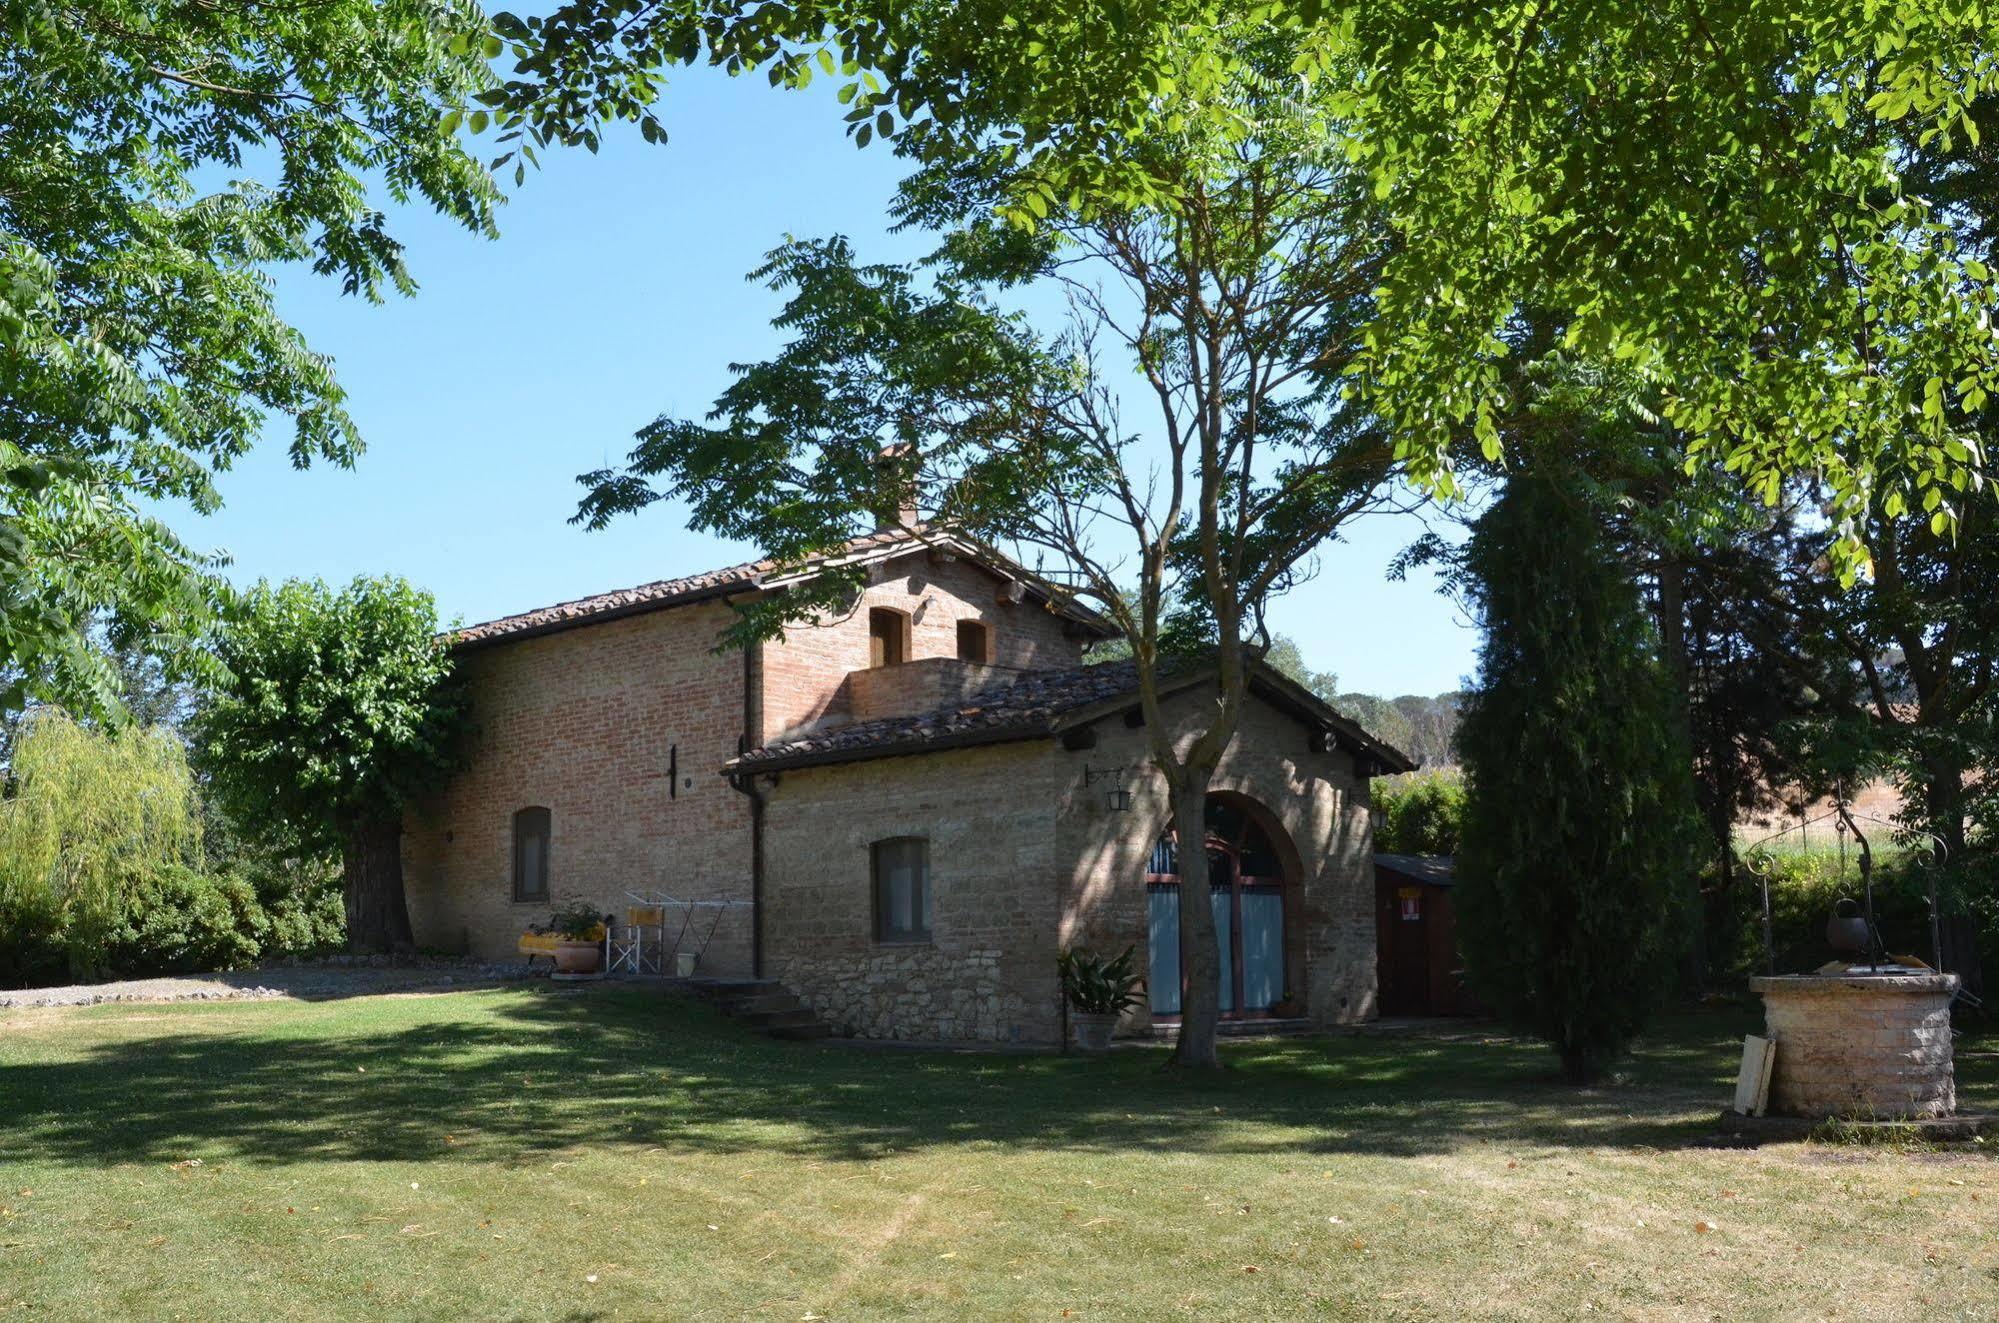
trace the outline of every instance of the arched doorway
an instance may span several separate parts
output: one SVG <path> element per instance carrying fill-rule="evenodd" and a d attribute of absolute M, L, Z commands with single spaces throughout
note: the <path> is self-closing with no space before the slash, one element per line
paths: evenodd
<path fill-rule="evenodd" d="M 1220 792 L 1209 796 L 1204 810 L 1211 891 L 1210 900 L 1220 957 L 1220 1007 L 1227 1018 L 1263 1018 L 1287 995 L 1286 956 L 1287 873 L 1276 842 L 1253 805 L 1239 796 Z M 1183 986 L 1180 956 L 1180 907 L 1179 846 L 1175 830 L 1169 826 L 1148 860 L 1146 877 L 1149 909 L 1149 993 L 1154 1019 L 1179 1016 Z"/>

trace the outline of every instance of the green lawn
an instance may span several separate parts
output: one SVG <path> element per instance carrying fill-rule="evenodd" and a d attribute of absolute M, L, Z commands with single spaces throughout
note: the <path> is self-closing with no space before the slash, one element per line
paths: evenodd
<path fill-rule="evenodd" d="M 1188 1083 L 1162 1070 L 1159 1050 L 1123 1051 L 1106 1060 L 871 1052 L 766 1042 L 687 1004 L 636 991 L 522 988 L 423 996 L 0 1013 L 0 1312 L 48 1318 L 432 1319 L 1289 1318 L 1988 1319 L 1999 1317 L 1999 1167 L 1982 1152 L 1785 1145 L 1750 1151 L 1712 1146 L 1709 1123 L 1727 1095 L 1742 1014 L 1681 1018 L 1643 1047 L 1620 1085 L 1580 1096 L 1550 1081 L 1541 1049 L 1500 1039 L 1353 1039 L 1234 1047 L 1227 1077 Z M 1969 1105 L 1999 1106 L 1999 1055 L 1989 1041 L 1961 1046 L 1960 1085 Z"/>

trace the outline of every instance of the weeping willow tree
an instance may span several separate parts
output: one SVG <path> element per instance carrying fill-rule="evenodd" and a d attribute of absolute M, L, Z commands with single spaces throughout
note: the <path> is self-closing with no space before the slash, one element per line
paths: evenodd
<path fill-rule="evenodd" d="M 170 866 L 199 862 L 201 825 L 196 787 L 180 743 L 160 727 L 108 733 L 83 727 L 59 708 L 42 708 L 27 718 L 13 751 L 11 796 L 0 802 L 0 922 L 19 944 L 36 935 L 58 943 L 75 978 L 103 973 L 107 945 L 124 912 L 125 893 L 133 881 Z"/>

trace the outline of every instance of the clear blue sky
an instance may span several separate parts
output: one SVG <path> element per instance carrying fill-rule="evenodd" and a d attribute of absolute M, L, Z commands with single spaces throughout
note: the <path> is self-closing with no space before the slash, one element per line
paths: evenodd
<path fill-rule="evenodd" d="M 594 534 L 567 524 L 579 494 L 576 474 L 622 458 L 636 428 L 662 412 L 699 415 L 729 379 L 727 364 L 766 357 L 779 342 L 769 323 L 778 298 L 742 278 L 784 235 L 850 234 L 865 260 L 916 256 L 923 239 L 886 233 L 884 207 L 900 172 L 882 149 L 855 150 L 841 134 L 830 96 L 781 94 L 754 80 L 701 71 L 678 78 L 666 103 L 672 142 L 657 148 L 618 132 L 600 155 L 556 153 L 502 211 L 500 240 L 484 241 L 415 208 L 391 214 L 422 292 L 373 307 L 300 270 L 280 274 L 280 305 L 318 351 L 332 355 L 369 448 L 354 471 L 290 469 L 281 431 L 221 482 L 226 507 L 215 517 L 168 516 L 193 545 L 229 551 L 236 580 L 394 572 L 434 591 L 445 618 L 473 621 L 743 559 L 756 550 L 687 531 L 683 509 L 661 505 Z M 1325 548 L 1318 575 L 1275 607 L 1272 626 L 1298 640 L 1314 668 L 1338 672 L 1346 688 L 1391 695 L 1455 689 L 1472 667 L 1473 633 L 1427 577 L 1388 583 L 1386 563 L 1423 529 L 1413 518 L 1382 516 L 1357 525 L 1348 542 Z"/>

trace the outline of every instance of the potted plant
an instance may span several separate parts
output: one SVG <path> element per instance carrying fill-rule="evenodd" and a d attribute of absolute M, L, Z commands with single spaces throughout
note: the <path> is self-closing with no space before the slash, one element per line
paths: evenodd
<path fill-rule="evenodd" d="M 590 902 L 572 901 L 555 908 L 548 928 L 560 939 L 556 944 L 553 956 L 557 974 L 586 975 L 597 973 L 601 967 L 604 929 L 601 917 Z"/>
<path fill-rule="evenodd" d="M 1073 1012 L 1071 1018 L 1076 1045 L 1083 1051 L 1098 1052 L 1108 1050 L 1117 1021 L 1124 1008 L 1144 1000 L 1144 980 L 1135 969 L 1135 949 L 1128 946 L 1121 954 L 1109 958 L 1087 951 L 1067 951 L 1058 956 L 1058 966 L 1064 994 Z"/>

